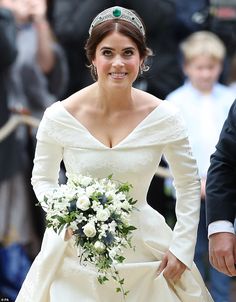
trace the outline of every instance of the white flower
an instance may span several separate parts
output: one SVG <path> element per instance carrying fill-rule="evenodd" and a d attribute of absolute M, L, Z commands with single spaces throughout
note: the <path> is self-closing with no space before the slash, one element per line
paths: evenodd
<path fill-rule="evenodd" d="M 104 251 L 106 247 L 101 241 L 96 241 L 94 245 L 94 247 L 97 251 L 98 252 L 100 253 Z"/>
<path fill-rule="evenodd" d="M 86 187 L 90 185 L 92 181 L 92 178 L 88 176 L 84 176 L 82 177 L 81 177 L 79 181 L 81 185 Z"/>
<path fill-rule="evenodd" d="M 122 204 L 122 208 L 129 211 L 130 209 L 131 211 L 132 207 L 126 199 Z"/>
<path fill-rule="evenodd" d="M 112 259 L 117 255 L 118 249 L 117 248 L 113 248 L 109 251 L 109 255 Z"/>
<path fill-rule="evenodd" d="M 124 225 L 128 226 L 130 223 L 130 217 L 127 213 L 123 213 L 121 217 L 121 220 Z"/>
<path fill-rule="evenodd" d="M 88 210 L 90 206 L 90 202 L 89 198 L 85 195 L 83 195 L 79 197 L 76 203 L 77 208 L 82 209 L 80 210 L 84 211 Z"/>
<path fill-rule="evenodd" d="M 96 217 L 98 221 L 105 221 L 110 217 L 110 213 L 108 209 L 102 209 L 98 210 Z"/>
<path fill-rule="evenodd" d="M 114 221 L 113 220 L 110 224 L 109 222 L 109 230 L 111 233 L 115 233 L 117 225 L 118 224 Z"/>
<path fill-rule="evenodd" d="M 96 212 L 100 209 L 104 207 L 101 207 L 100 203 L 95 200 L 94 201 L 93 199 L 91 208 Z"/>
<path fill-rule="evenodd" d="M 87 187 L 86 187 L 85 191 L 86 189 L 86 193 L 89 197 L 90 196 L 96 191 L 96 187 L 92 185 L 91 185 Z"/>
<path fill-rule="evenodd" d="M 121 192 L 117 194 L 117 198 L 119 198 L 119 200 L 125 200 L 126 198 L 125 194 Z"/>
<path fill-rule="evenodd" d="M 87 223 L 83 228 L 84 234 L 88 237 L 94 237 L 96 234 L 96 229 L 94 223 Z"/>

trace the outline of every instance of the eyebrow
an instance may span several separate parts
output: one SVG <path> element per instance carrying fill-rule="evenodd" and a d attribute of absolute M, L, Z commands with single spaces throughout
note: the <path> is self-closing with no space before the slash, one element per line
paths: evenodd
<path fill-rule="evenodd" d="M 101 48 L 100 51 L 105 50 L 116 50 L 114 48 L 107 46 L 105 46 Z M 135 47 L 131 46 L 130 47 L 126 47 L 122 49 L 122 51 L 127 50 L 135 50 Z"/>

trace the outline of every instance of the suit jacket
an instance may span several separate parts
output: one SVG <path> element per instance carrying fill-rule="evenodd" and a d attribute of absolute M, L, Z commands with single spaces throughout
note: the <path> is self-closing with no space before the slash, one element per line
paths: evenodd
<path fill-rule="evenodd" d="M 221 220 L 227 220 L 233 223 L 236 215 L 236 99 L 231 107 L 227 118 L 222 129 L 216 148 L 215 152 L 211 157 L 211 163 L 207 174 L 206 191 L 206 204 L 207 222 L 208 224 L 214 221 Z"/>

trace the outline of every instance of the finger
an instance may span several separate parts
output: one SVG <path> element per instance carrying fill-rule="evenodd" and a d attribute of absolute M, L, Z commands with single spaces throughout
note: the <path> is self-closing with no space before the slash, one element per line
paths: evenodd
<path fill-rule="evenodd" d="M 230 272 L 229 272 L 226 264 L 225 259 L 224 257 L 215 257 L 215 264 L 216 262 L 215 268 L 219 271 L 227 275 L 231 276 Z"/>
<path fill-rule="evenodd" d="M 236 265 L 236 241 L 235 239 L 234 244 L 233 252 L 234 258 L 234 262 Z M 236 236 L 235 235 L 235 237 L 236 237 Z"/>
<path fill-rule="evenodd" d="M 157 275 L 159 275 L 166 267 L 167 263 L 167 259 L 164 257 L 161 262 L 159 267 L 157 271 Z"/>
<path fill-rule="evenodd" d="M 180 270 L 173 269 L 171 270 L 166 268 L 163 273 L 163 275 L 166 279 L 171 280 L 175 282 L 176 282 L 180 279 L 182 275 L 185 270 L 186 269 L 178 269 Z"/>
<path fill-rule="evenodd" d="M 212 266 L 219 271 L 220 271 L 220 267 L 218 259 L 219 261 L 219 258 L 217 257 L 212 253 L 209 259 Z"/>
<path fill-rule="evenodd" d="M 236 270 L 235 266 L 234 259 L 233 255 L 229 255 L 231 256 L 225 257 L 225 264 L 230 275 L 231 276 L 235 276 L 236 274 Z"/>

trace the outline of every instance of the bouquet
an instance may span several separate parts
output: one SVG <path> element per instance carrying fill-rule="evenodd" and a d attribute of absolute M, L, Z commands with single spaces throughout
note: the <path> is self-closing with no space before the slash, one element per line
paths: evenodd
<path fill-rule="evenodd" d="M 111 175 L 106 178 L 100 179 L 81 175 L 77 176 L 73 175 L 67 175 L 68 179 L 67 183 L 61 185 L 49 195 L 44 197 L 44 202 L 47 206 L 46 222 L 48 227 L 52 227 L 59 234 L 64 228 L 68 228 L 72 229 L 74 242 L 79 252 L 80 262 L 85 265 L 91 262 L 97 270 L 99 283 L 102 284 L 109 279 L 109 276 L 113 278 L 118 285 L 116 291 L 122 293 L 124 298 L 128 292 L 123 289 L 124 279 L 120 278 L 118 270 L 116 268 L 116 264 L 122 263 L 125 259 L 122 252 L 125 247 L 134 248 L 131 243 L 132 233 L 136 228 L 129 223 L 131 213 L 135 208 L 136 201 L 128 195 L 132 186 L 131 184 L 118 182 L 113 180 Z"/>

